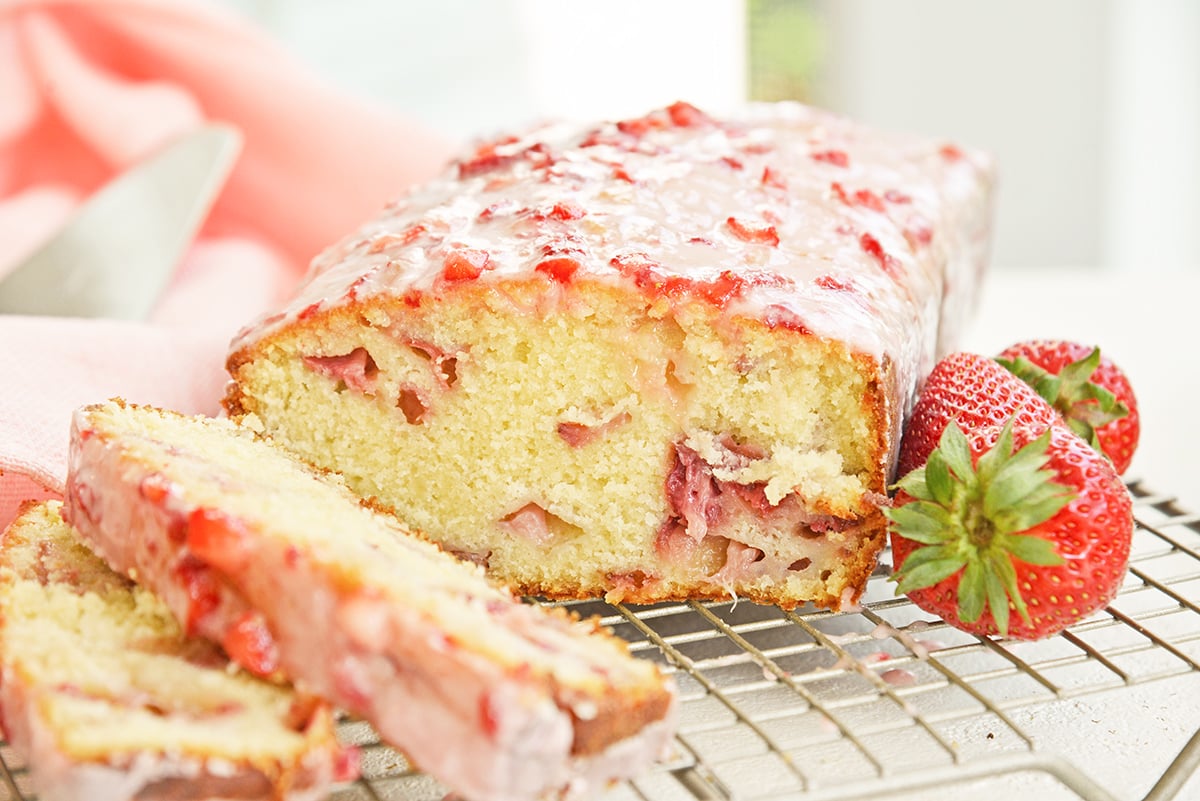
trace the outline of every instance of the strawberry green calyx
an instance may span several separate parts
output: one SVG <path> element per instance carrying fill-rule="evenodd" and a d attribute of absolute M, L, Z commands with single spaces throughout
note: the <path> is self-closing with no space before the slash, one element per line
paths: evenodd
<path fill-rule="evenodd" d="M 1111 422 L 1128 416 L 1130 410 L 1112 392 L 1091 380 L 1101 361 L 1100 348 L 1094 348 L 1087 356 L 1064 366 L 1057 376 L 1022 355 L 1012 359 L 998 358 L 1000 364 L 1032 387 L 1037 393 L 1058 410 L 1070 428 L 1082 437 L 1097 450 L 1103 452 L 1097 430 Z"/>
<path fill-rule="evenodd" d="M 1054 481 L 1055 472 L 1047 468 L 1050 430 L 1014 452 L 1011 422 L 1003 427 L 994 446 L 982 453 L 974 464 L 970 443 L 955 421 L 946 427 L 925 465 L 910 472 L 897 482 L 900 505 L 884 510 L 894 535 L 918 543 L 893 573 L 899 595 L 934 586 L 961 571 L 957 592 L 957 613 L 964 623 L 974 623 L 988 608 L 1000 634 L 1007 635 L 1010 603 L 1027 625 L 1031 621 L 1020 591 L 1013 559 L 1032 565 L 1053 567 L 1064 562 L 1051 541 L 1026 532 L 1053 517 L 1076 497 L 1073 490 Z"/>

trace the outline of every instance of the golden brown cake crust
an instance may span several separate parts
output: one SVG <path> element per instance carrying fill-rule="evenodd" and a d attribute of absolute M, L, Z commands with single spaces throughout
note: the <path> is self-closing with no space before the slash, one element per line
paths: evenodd
<path fill-rule="evenodd" d="M 863 545 L 847 562 L 847 586 L 864 588 L 877 565 L 877 556 L 886 543 L 887 526 L 881 515 L 880 520 L 873 525 L 864 528 Z M 756 603 L 777 606 L 788 612 L 803 604 L 811 604 L 816 607 L 845 611 L 853 609 L 861 596 L 861 589 L 848 595 L 827 595 L 803 599 L 782 598 L 772 589 L 758 591 L 751 587 L 740 591 L 736 597 Z M 590 596 L 573 586 L 557 588 L 540 583 L 532 586 L 517 586 L 513 588 L 517 594 L 543 597 L 550 600 L 568 601 Z M 613 602 L 627 604 L 650 604 L 682 599 L 678 596 L 665 598 L 653 589 L 634 588 L 623 592 L 622 597 Z M 728 601 L 731 597 L 727 590 L 720 588 L 703 590 L 689 590 L 685 600 L 702 601 Z"/>

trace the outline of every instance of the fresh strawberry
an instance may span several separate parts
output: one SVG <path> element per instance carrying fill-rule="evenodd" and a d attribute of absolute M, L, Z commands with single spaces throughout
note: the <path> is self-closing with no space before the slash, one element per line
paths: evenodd
<path fill-rule="evenodd" d="M 884 510 L 890 521 L 897 592 L 906 593 L 915 604 L 965 631 L 982 635 L 998 634 L 1033 640 L 1054 634 L 1107 604 L 1117 592 L 1127 565 L 1133 526 L 1130 495 L 1109 461 L 1061 423 L 1051 426 L 1009 423 L 982 427 L 965 435 L 957 424 L 947 425 L 927 463 L 900 479 L 894 508 Z"/>
<path fill-rule="evenodd" d="M 1011 418 L 1018 424 L 1040 426 L 1039 431 L 1059 421 L 1059 417 L 1052 407 L 1027 385 L 990 358 L 961 351 L 946 357 L 936 365 L 928 377 L 906 425 L 899 456 L 898 475 L 902 476 L 924 464 L 950 421 L 957 420 L 962 428 L 968 431 L 990 425 L 1003 424 Z"/>
<path fill-rule="evenodd" d="M 1073 430 L 1112 460 L 1118 474 L 1123 474 L 1130 464 L 1139 439 L 1140 425 L 1136 399 L 1127 376 L 1097 348 L 1068 341 L 1036 340 L 1017 344 L 1003 351 L 996 360 L 1027 383 L 1056 408 Z"/>

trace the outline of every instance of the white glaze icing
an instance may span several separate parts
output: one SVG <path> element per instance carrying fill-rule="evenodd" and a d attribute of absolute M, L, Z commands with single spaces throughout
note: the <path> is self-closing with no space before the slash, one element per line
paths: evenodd
<path fill-rule="evenodd" d="M 730 314 L 797 323 L 815 335 L 844 342 L 894 369 L 892 395 L 903 411 L 909 407 L 916 382 L 955 341 L 987 257 L 992 167 L 986 156 L 935 140 L 879 132 L 827 112 L 792 103 L 750 105 L 739 118 L 715 122 L 683 103 L 636 120 L 579 130 L 550 126 L 482 147 L 429 184 L 413 189 L 374 219 L 317 258 L 295 297 L 284 309 L 242 330 L 232 344 L 234 352 L 246 348 L 310 313 L 374 297 L 436 291 L 445 274 L 447 253 L 459 248 L 488 254 L 479 281 L 531 277 L 544 258 L 565 253 L 578 264 L 574 276 L 631 283 L 616 261 L 649 258 L 657 274 L 703 284 L 730 270 L 750 283 L 719 301 Z M 748 241 L 739 228 L 762 229 L 764 241 Z"/>

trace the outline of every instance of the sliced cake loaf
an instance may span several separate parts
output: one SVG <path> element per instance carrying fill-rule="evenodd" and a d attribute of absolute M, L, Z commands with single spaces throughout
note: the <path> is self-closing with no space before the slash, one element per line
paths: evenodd
<path fill-rule="evenodd" d="M 191 630 L 222 644 L 233 658 L 258 673 L 285 673 L 299 686 L 369 720 L 384 739 L 408 754 L 417 765 L 472 801 L 584 797 L 612 781 L 640 772 L 662 753 L 671 736 L 675 691 L 653 663 L 631 657 L 624 643 L 591 622 L 577 621 L 561 611 L 525 604 L 487 581 L 479 567 L 462 562 L 400 528 L 393 517 L 366 508 L 337 478 L 319 473 L 229 421 L 197 418 L 114 402 L 81 409 L 73 420 L 66 502 L 67 517 L 110 566 L 153 589 Z"/>
<path fill-rule="evenodd" d="M 28 504 L 0 541 L 0 707 L 5 737 L 27 765 L 39 801 L 184 801 L 206 799 L 321 799 L 353 763 L 336 742 L 330 707 L 235 669 L 211 642 L 186 637 L 168 609 L 155 597 L 114 572 L 88 550 L 60 516 L 58 503 Z"/>
<path fill-rule="evenodd" d="M 286 308 L 245 329 L 232 345 L 227 410 L 318 465 L 340 471 L 354 490 L 394 508 L 405 520 L 521 592 L 556 597 L 605 595 L 613 602 L 739 596 L 790 607 L 805 601 L 836 608 L 856 601 L 884 543 L 881 513 L 902 421 L 920 378 L 953 343 L 973 300 L 987 256 L 991 175 L 989 159 L 943 142 L 886 134 L 795 103 L 758 106 L 721 120 L 681 103 L 640 118 L 578 130 L 549 128 L 484 145 L 439 180 L 413 191 L 316 260 L 305 285 Z"/>

